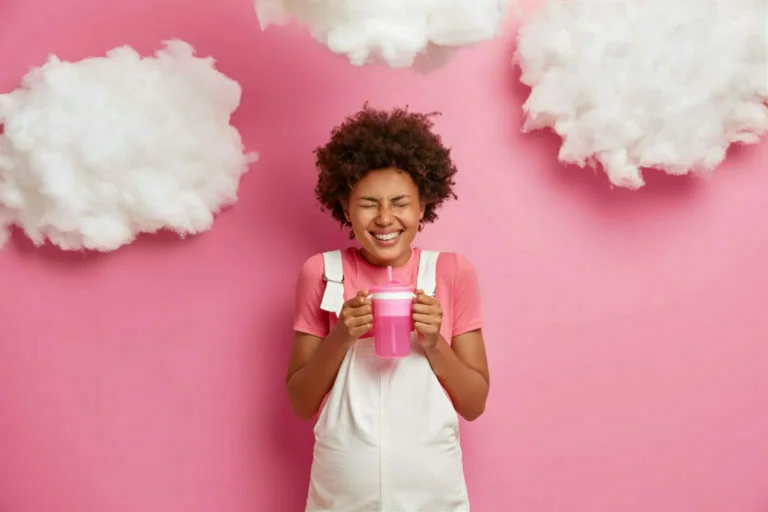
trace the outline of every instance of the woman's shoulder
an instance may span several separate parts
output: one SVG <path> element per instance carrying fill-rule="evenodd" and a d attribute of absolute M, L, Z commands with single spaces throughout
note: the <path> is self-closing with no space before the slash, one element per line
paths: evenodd
<path fill-rule="evenodd" d="M 443 277 L 455 282 L 461 282 L 467 279 L 475 279 L 476 272 L 475 267 L 468 257 L 461 253 L 449 251 L 439 251 L 439 255 L 437 261 L 437 273 L 439 278 Z"/>
<path fill-rule="evenodd" d="M 435 250 L 430 252 L 438 253 L 438 265 L 455 268 L 460 267 L 472 267 L 473 265 L 467 256 L 460 252 L 448 251 L 439 251 Z M 427 249 L 422 249 L 422 252 L 427 252 Z"/>
<path fill-rule="evenodd" d="M 322 276 L 324 265 L 324 261 L 323 252 L 313 254 L 304 260 L 301 266 L 301 276 Z"/>
<path fill-rule="evenodd" d="M 341 256 L 343 264 L 346 264 L 354 258 L 355 247 L 342 248 L 344 249 L 323 251 L 313 254 L 304 260 L 301 267 L 301 277 L 309 279 L 322 279 L 325 269 L 325 254 L 337 252 Z"/>

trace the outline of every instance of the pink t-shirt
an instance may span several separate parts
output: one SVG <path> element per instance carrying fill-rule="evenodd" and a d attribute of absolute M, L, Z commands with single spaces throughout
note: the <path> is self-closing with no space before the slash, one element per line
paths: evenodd
<path fill-rule="evenodd" d="M 437 261 L 435 298 L 439 301 L 444 313 L 441 331 L 444 338 L 450 342 L 453 337 L 480 328 L 482 323 L 479 285 L 475 269 L 467 259 L 457 253 L 441 252 Z M 336 317 L 320 308 L 326 284 L 323 279 L 324 263 L 322 254 L 315 254 L 304 263 L 297 284 L 294 323 L 294 330 L 322 338 L 326 337 L 336 321 Z M 356 295 L 359 290 L 367 290 L 376 285 L 387 281 L 387 269 L 370 264 L 362 257 L 358 248 L 352 247 L 342 250 L 343 276 L 345 301 Z M 410 259 L 405 266 L 393 269 L 393 278 L 405 283 L 416 286 L 418 265 L 421 249 L 414 247 Z"/>

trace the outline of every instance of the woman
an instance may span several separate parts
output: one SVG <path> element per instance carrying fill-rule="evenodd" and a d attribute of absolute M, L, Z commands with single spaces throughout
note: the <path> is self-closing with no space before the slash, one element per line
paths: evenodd
<path fill-rule="evenodd" d="M 462 468 L 458 415 L 470 421 L 483 414 L 489 389 L 489 373 L 481 328 L 480 291 L 473 266 L 459 254 L 424 251 L 412 243 L 425 224 L 436 221 L 438 208 L 453 195 L 455 167 L 439 136 L 432 133 L 431 116 L 398 109 L 388 112 L 366 107 L 334 129 L 329 142 L 316 151 L 319 173 L 316 194 L 319 201 L 350 233 L 360 246 L 315 255 L 304 263 L 297 285 L 293 343 L 286 382 L 293 411 L 306 420 L 322 409 L 315 426 L 315 445 L 306 512 L 466 512 L 470 508 Z M 414 328 L 411 355 L 393 362 L 376 358 L 372 343 L 372 309 L 368 289 L 387 280 L 387 267 L 392 267 L 395 279 L 417 286 L 412 315 Z"/>

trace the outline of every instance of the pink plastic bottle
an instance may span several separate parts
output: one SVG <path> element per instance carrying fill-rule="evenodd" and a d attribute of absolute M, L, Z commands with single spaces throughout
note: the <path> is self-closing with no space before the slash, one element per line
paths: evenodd
<path fill-rule="evenodd" d="M 373 325 L 375 352 L 378 357 L 388 359 L 406 357 L 410 352 L 410 346 L 412 326 L 412 307 L 414 288 L 397 281 L 392 281 L 388 283 L 371 289 L 373 312 Z"/>

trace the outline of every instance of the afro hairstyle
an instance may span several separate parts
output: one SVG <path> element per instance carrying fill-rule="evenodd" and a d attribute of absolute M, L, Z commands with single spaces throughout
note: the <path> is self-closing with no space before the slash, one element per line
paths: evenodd
<path fill-rule="evenodd" d="M 457 197 L 453 190 L 456 167 L 451 159 L 450 150 L 443 143 L 440 136 L 432 132 L 434 117 L 441 114 L 437 112 L 425 113 L 413 113 L 404 108 L 395 108 L 390 111 L 374 109 L 367 102 L 360 111 L 348 117 L 332 130 L 329 142 L 314 151 L 319 174 L 315 193 L 323 211 L 330 211 L 343 227 L 350 225 L 344 214 L 343 204 L 349 197 L 353 186 L 371 171 L 383 169 L 395 169 L 409 174 L 417 186 L 421 200 L 425 205 L 423 223 L 432 223 L 438 218 L 437 209 L 448 199 Z"/>

